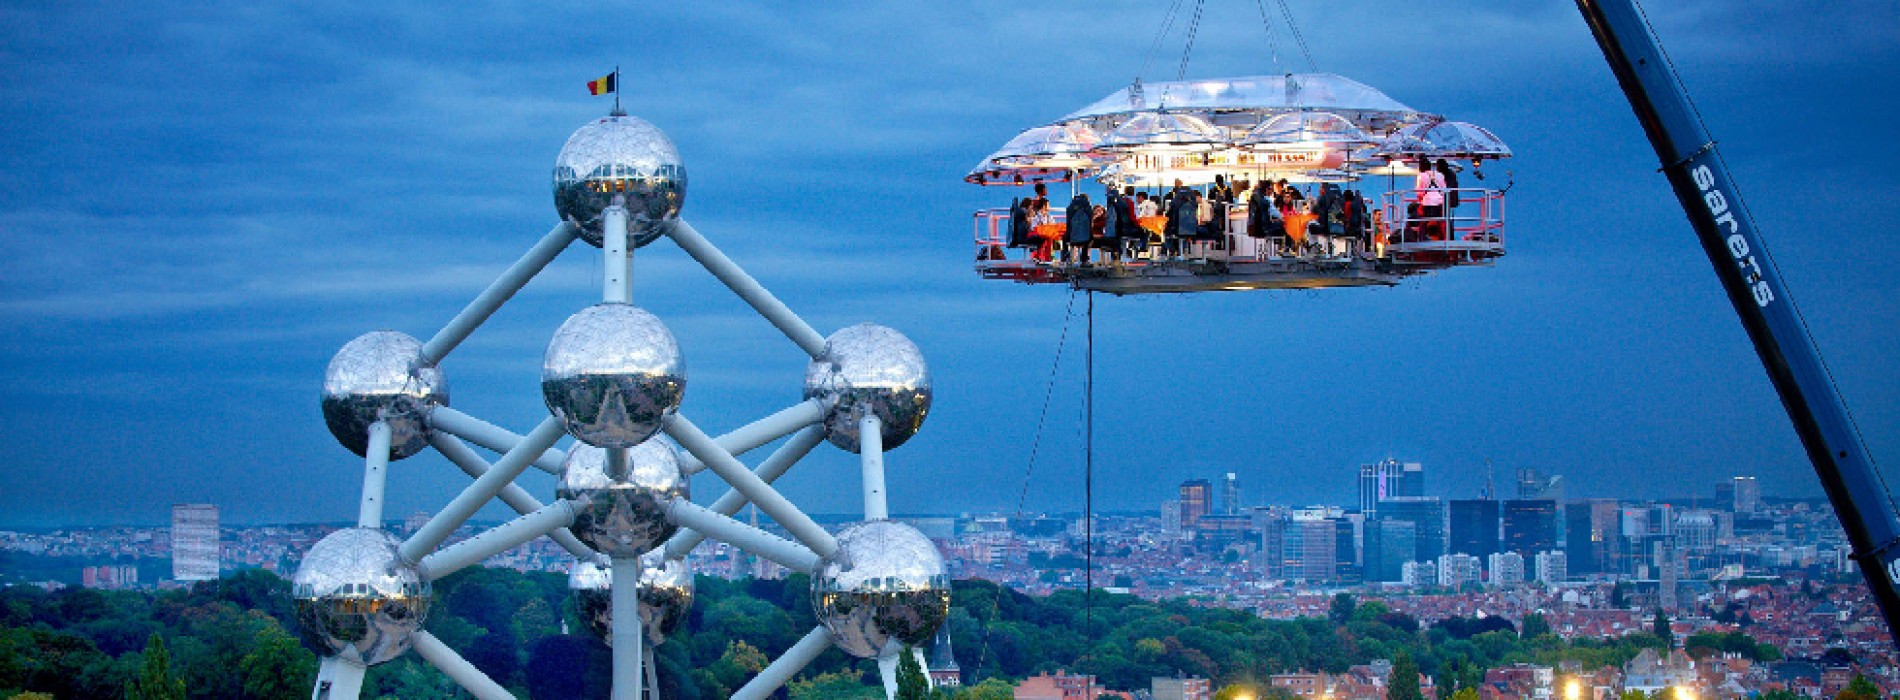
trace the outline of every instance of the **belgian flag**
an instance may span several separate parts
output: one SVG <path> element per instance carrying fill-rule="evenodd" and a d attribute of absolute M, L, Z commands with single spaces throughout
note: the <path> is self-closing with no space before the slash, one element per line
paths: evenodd
<path fill-rule="evenodd" d="M 611 93 L 617 93 L 617 70 L 603 77 L 588 82 L 587 85 L 590 95 L 596 96 Z"/>

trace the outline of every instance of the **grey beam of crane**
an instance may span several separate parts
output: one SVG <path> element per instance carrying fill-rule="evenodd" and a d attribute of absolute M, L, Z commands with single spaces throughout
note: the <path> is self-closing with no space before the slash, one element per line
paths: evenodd
<path fill-rule="evenodd" d="M 1712 140 L 1634 0 L 1575 0 L 1661 162 L 1662 167 L 1761 360 L 1833 506 L 1891 634 L 1900 637 L 1900 594 L 1895 583 L 1900 577 L 1900 516 L 1838 393 L 1789 294 L 1785 288 Z"/>

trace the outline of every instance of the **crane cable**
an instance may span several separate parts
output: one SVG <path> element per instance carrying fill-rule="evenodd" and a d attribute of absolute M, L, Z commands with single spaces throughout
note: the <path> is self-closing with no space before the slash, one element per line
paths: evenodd
<path fill-rule="evenodd" d="M 1179 9 L 1184 0 L 1174 0 L 1164 17 L 1161 27 L 1143 58 L 1142 62 L 1136 76 L 1135 82 L 1138 86 L 1143 76 L 1145 76 L 1155 53 L 1170 30 L 1178 14 Z"/>
<path fill-rule="evenodd" d="M 1282 13 L 1295 40 L 1311 71 L 1318 72 L 1317 67 L 1298 27 L 1294 21 L 1286 0 L 1277 0 Z"/>
<path fill-rule="evenodd" d="M 1198 29 L 1204 10 L 1205 0 L 1196 0 L 1194 12 L 1186 33 L 1186 41 L 1177 72 L 1176 81 L 1184 81 L 1187 67 L 1191 59 L 1192 50 L 1198 33 Z"/>
<path fill-rule="evenodd" d="M 1279 72 L 1280 61 L 1279 61 L 1277 40 L 1263 0 L 1256 0 L 1256 5 L 1261 17 L 1264 31 L 1267 37 L 1271 59 L 1276 71 Z"/>
<path fill-rule="evenodd" d="M 1015 510 L 1015 515 L 1022 515 L 1037 458 L 1046 420 L 1058 377 L 1070 324 L 1074 317 L 1075 290 L 1071 289 L 1065 310 L 1064 317 L 1049 373 L 1044 396 L 1032 440 L 1032 445 L 1022 481 Z M 981 673 L 986 663 L 991 639 L 986 631 L 981 636 L 983 640 L 977 665 L 972 671 L 972 678 Z M 994 621 L 999 610 L 1002 597 L 1006 594 L 1006 587 L 999 581 L 987 620 Z"/>
<path fill-rule="evenodd" d="M 1866 455 L 1875 477 L 1887 499 L 1888 507 L 1900 515 L 1900 507 L 1886 478 L 1867 445 L 1857 421 L 1847 406 L 1838 384 L 1818 345 L 1813 342 L 1813 334 L 1799 305 L 1789 293 L 1788 303 L 1800 325 L 1806 340 L 1837 398 L 1848 421 L 1848 426 L 1862 453 Z M 1741 213 L 1761 239 L 1761 256 L 1782 280 L 1785 287 L 1786 281 L 1769 249 L 1766 233 L 1758 224 L 1741 192 L 1737 187 L 1730 197 L 1740 204 Z M 1704 134 L 1708 133 L 1707 125 L 1662 42 L 1657 38 L 1656 45 L 1664 60 L 1665 65 Z M 1657 36 L 1654 28 L 1640 2 L 1631 0 L 1651 37 Z M 1720 150 L 1712 150 L 1725 171 L 1731 171 Z"/>
<path fill-rule="evenodd" d="M 1093 431 L 1093 341 L 1094 319 L 1093 291 L 1088 291 L 1086 299 L 1084 405 L 1085 506 L 1084 513 L 1085 585 L 1084 590 L 1085 612 L 1084 637 L 1087 651 L 1092 652 L 1094 641 L 1092 618 L 1093 590 Z"/>

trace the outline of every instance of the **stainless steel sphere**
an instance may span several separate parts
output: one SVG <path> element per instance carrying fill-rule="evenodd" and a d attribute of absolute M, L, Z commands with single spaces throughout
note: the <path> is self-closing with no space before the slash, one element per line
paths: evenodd
<path fill-rule="evenodd" d="M 648 643 L 661 644 L 684 622 L 690 610 L 694 592 L 692 575 L 683 561 L 665 559 L 663 551 L 656 549 L 642 556 L 638 596 L 640 616 Z M 611 646 L 611 593 L 612 575 L 610 569 L 591 561 L 579 561 L 570 568 L 568 587 L 575 599 L 579 615 L 591 631 Z"/>
<path fill-rule="evenodd" d="M 599 447 L 630 447 L 640 444 L 659 431 L 665 420 L 678 409 L 686 385 L 685 366 L 674 336 L 660 320 L 642 309 L 623 303 L 602 303 L 577 312 L 561 325 L 545 351 L 542 378 L 543 399 L 552 414 L 564 421 L 567 432 L 583 442 Z"/>
<path fill-rule="evenodd" d="M 571 566 L 568 581 L 568 588 L 575 601 L 578 615 L 586 626 L 599 638 L 611 645 L 611 590 L 612 578 L 610 569 L 595 562 L 582 560 Z"/>
<path fill-rule="evenodd" d="M 637 557 L 678 532 L 678 526 L 666 519 L 666 511 L 675 499 L 690 499 L 689 481 L 682 471 L 676 451 L 667 441 L 655 438 L 628 450 L 628 464 L 625 474 L 610 474 L 604 449 L 578 443 L 568 451 L 557 487 L 557 497 L 574 502 L 577 514 L 569 529 L 582 541 L 608 557 Z"/>
<path fill-rule="evenodd" d="M 683 624 L 690 611 L 694 595 L 694 582 L 692 573 L 683 560 L 666 559 L 663 550 L 654 550 L 642 557 L 639 594 L 640 616 L 650 643 L 660 644 Z"/>
<path fill-rule="evenodd" d="M 804 398 L 823 400 L 829 407 L 824 423 L 829 442 L 853 453 L 859 452 L 859 422 L 865 415 L 876 415 L 882 423 L 882 445 L 885 450 L 895 449 L 918 431 L 929 411 L 932 397 L 930 373 L 918 347 L 902 334 L 887 327 L 866 323 L 839 330 L 827 339 L 823 354 L 809 364 L 804 386 Z"/>
<path fill-rule="evenodd" d="M 410 647 L 414 632 L 421 628 L 430 604 L 430 587 L 412 566 L 402 563 L 397 554 L 399 539 L 378 529 L 348 528 L 331 533 L 309 549 L 292 580 L 295 606 L 303 638 L 319 655 L 330 656 L 352 649 L 367 666 L 397 658 Z"/>
<path fill-rule="evenodd" d="M 606 117 L 581 127 L 569 137 L 557 158 L 553 176 L 554 199 L 559 216 L 578 225 L 583 239 L 598 247 L 603 245 L 602 213 L 617 196 L 622 197 L 629 214 L 630 239 L 633 246 L 642 246 L 660 236 L 660 223 L 677 217 L 683 202 L 687 181 L 686 173 L 675 146 L 663 132 L 641 118 L 617 115 Z"/>
<path fill-rule="evenodd" d="M 929 539 L 910 526 L 886 519 L 849 525 L 837 533 L 838 549 L 820 562 L 812 577 L 812 597 L 816 615 L 832 634 L 840 648 L 860 658 L 877 657 L 891 641 L 917 646 L 929 641 L 946 618 L 950 599 L 950 585 L 941 554 Z"/>
<path fill-rule="evenodd" d="M 439 368 L 420 366 L 421 343 L 410 336 L 395 331 L 376 331 L 354 338 L 337 352 L 326 368 L 321 401 L 322 412 L 329 429 L 342 445 L 362 457 L 368 449 L 368 427 L 379 420 L 387 423 L 392 431 L 391 460 L 413 455 L 427 446 L 427 412 L 436 405 L 448 405 L 449 392 L 446 380 Z"/>

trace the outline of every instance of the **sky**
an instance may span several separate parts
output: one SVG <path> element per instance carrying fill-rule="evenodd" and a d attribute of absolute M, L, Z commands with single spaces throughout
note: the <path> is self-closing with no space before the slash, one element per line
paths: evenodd
<path fill-rule="evenodd" d="M 1051 121 L 1141 78 L 1171 80 L 1181 64 L 1181 31 L 1156 40 L 1168 3 L 590 3 L 480 2 L 445 11 L 396 3 L 11 2 L 0 8 L 0 302 L 0 527 L 164 522 L 173 502 L 216 502 L 229 523 L 338 521 L 353 518 L 363 468 L 324 428 L 317 397 L 327 359 L 356 334 L 388 328 L 426 339 L 555 223 L 548 177 L 567 134 L 611 107 L 583 85 L 619 65 L 625 108 L 671 135 L 691 177 L 683 216 L 824 334 L 865 320 L 891 325 L 915 340 L 932 366 L 936 403 L 920 434 L 886 457 L 894 513 L 1081 509 L 1083 501 L 1081 298 L 1059 288 L 979 280 L 972 271 L 971 212 L 1011 196 L 960 182 L 966 169 L 1022 129 Z M 1358 464 L 1389 458 L 1425 463 L 1429 495 L 1473 498 L 1489 472 L 1505 483 L 1519 467 L 1565 476 L 1572 496 L 1711 497 L 1717 479 L 1754 474 L 1768 496 L 1820 496 L 1817 479 L 1584 22 L 1570 2 L 1288 3 L 1317 68 L 1370 84 L 1409 106 L 1488 126 L 1516 151 L 1485 183 L 1510 175 L 1508 255 L 1492 268 L 1445 270 L 1392 288 L 1095 298 L 1095 506 L 1105 510 L 1154 510 L 1181 480 L 1237 472 L 1247 504 L 1347 503 Z M 1891 82 L 1900 72 L 1900 9 L 1875 0 L 1814 6 L 1687 0 L 1653 4 L 1649 15 L 1722 148 L 1876 461 L 1900 470 L 1900 289 L 1882 256 L 1899 210 Z M 716 434 L 797 402 L 807 357 L 664 240 L 635 254 L 636 301 L 667 321 L 690 368 L 683 413 Z M 443 363 L 456 408 L 524 433 L 546 415 L 537 388 L 540 353 L 562 319 L 599 298 L 600 255 L 575 245 Z M 1209 1 L 1186 72 L 1191 79 L 1307 70 L 1277 15 L 1272 44 L 1253 3 Z M 779 485 L 809 513 L 859 511 L 857 457 L 823 444 Z M 467 483 L 452 465 L 428 451 L 391 466 L 389 516 L 437 510 Z M 708 473 L 694 478 L 695 499 L 707 503 L 725 487 Z M 532 470 L 522 485 L 548 501 L 553 480 Z"/>

